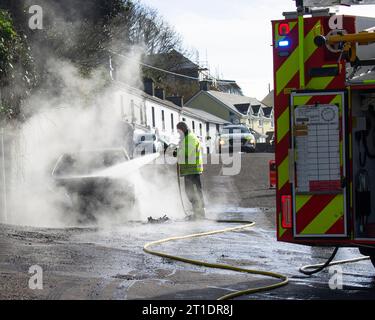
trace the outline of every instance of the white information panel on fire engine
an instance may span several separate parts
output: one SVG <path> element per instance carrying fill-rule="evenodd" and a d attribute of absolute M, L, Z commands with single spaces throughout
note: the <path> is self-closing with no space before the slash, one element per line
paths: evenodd
<path fill-rule="evenodd" d="M 294 130 L 296 157 L 296 191 L 304 193 L 324 193 L 337 192 L 341 191 L 341 174 L 340 151 L 340 123 L 339 106 L 323 104 L 321 105 L 306 105 L 296 107 L 294 115 Z"/>

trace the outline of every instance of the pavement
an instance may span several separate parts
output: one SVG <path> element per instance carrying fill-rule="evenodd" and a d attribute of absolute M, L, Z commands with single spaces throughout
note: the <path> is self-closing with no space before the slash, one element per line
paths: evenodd
<path fill-rule="evenodd" d="M 274 279 L 228 271 L 204 268 L 149 255 L 142 250 L 145 243 L 169 237 L 216 230 L 234 225 L 206 220 L 185 222 L 182 209 L 173 219 L 162 224 L 149 224 L 139 221 L 121 224 L 117 223 L 96 226 L 59 228 L 48 228 L 5 225 L 0 225 L 0 299 L 45 299 L 56 300 L 63 299 L 118 300 L 153 299 L 157 300 L 174 299 L 212 300 L 234 291 L 276 283 Z M 164 252 L 215 263 L 223 263 L 241 267 L 278 272 L 290 276 L 290 285 L 276 290 L 238 298 L 241 299 L 290 300 L 306 299 L 354 299 L 363 300 L 375 298 L 375 270 L 369 260 L 341 266 L 343 289 L 332 290 L 329 285 L 332 275 L 327 270 L 310 278 L 297 272 L 300 266 L 325 261 L 330 255 L 334 248 L 313 248 L 277 242 L 275 232 L 275 191 L 268 188 L 268 161 L 273 158 L 273 154 L 243 154 L 241 174 L 234 176 L 222 176 L 222 165 L 208 165 L 202 179 L 209 218 L 252 220 L 257 225 L 250 229 L 207 237 L 164 244 L 155 248 Z M 43 269 L 42 290 L 30 290 L 30 267 L 37 265 Z M 346 259 L 360 255 L 357 249 L 340 249 L 338 259 Z"/>

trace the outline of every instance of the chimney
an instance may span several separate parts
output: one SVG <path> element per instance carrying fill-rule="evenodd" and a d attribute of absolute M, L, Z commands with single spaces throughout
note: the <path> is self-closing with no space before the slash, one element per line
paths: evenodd
<path fill-rule="evenodd" d="M 154 96 L 155 94 L 155 86 L 154 82 L 151 78 L 147 78 L 145 79 L 144 80 L 144 91 L 149 95 Z"/>
<path fill-rule="evenodd" d="M 155 91 L 155 96 L 160 99 L 163 100 L 167 99 L 166 98 L 165 93 L 165 89 L 161 88 L 156 88 Z"/>
<path fill-rule="evenodd" d="M 181 96 L 175 96 L 171 97 L 168 97 L 165 99 L 171 102 L 180 107 L 183 107 L 184 105 L 183 97 Z"/>
<path fill-rule="evenodd" d="M 210 84 L 208 80 L 202 80 L 204 81 L 200 81 L 200 90 L 203 91 L 209 91 L 210 89 Z"/>

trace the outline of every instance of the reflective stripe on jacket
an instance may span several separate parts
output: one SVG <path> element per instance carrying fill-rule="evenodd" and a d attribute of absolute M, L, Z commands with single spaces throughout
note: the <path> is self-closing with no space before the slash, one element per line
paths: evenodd
<path fill-rule="evenodd" d="M 178 161 L 180 169 L 180 175 L 182 176 L 198 174 L 203 174 L 203 163 L 201 145 L 199 140 L 195 134 L 190 131 L 179 144 L 178 153 Z"/>

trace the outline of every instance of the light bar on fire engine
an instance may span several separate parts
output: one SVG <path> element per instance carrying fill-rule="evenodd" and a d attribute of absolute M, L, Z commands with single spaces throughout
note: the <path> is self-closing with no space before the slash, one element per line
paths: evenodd
<path fill-rule="evenodd" d="M 290 46 L 290 41 L 286 39 L 282 39 L 284 40 L 280 40 L 278 43 L 278 46 L 284 48 L 286 48 Z"/>

